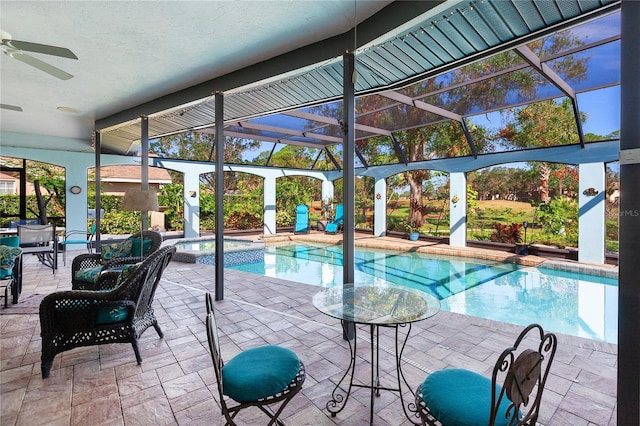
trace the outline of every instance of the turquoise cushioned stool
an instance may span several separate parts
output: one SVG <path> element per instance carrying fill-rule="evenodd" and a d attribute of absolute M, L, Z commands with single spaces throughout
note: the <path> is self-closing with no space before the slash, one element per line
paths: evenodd
<path fill-rule="evenodd" d="M 261 346 L 243 351 L 237 355 L 225 364 L 221 356 L 219 336 L 214 313 L 211 294 L 207 293 L 205 297 L 207 312 L 206 322 L 207 338 L 215 372 L 220 404 L 227 425 L 236 425 L 234 418 L 243 409 L 250 407 L 257 407 L 270 418 L 269 425 L 282 424 L 278 418 L 284 408 L 301 389 L 306 377 L 304 365 L 293 351 L 283 347 L 272 345 Z M 232 406 L 232 400 L 237 404 Z"/>
<path fill-rule="evenodd" d="M 444 425 L 451 426 L 488 426 L 491 409 L 491 380 L 477 373 L 462 369 L 445 369 L 430 374 L 422 384 L 422 396 L 431 413 Z M 500 405 L 495 426 L 508 426 L 508 420 L 505 416 L 510 402 L 504 399 Z M 498 394 L 500 390 L 498 385 Z"/>
<path fill-rule="evenodd" d="M 238 401 L 254 401 L 276 394 L 286 388 L 289 383 L 296 377 L 300 367 L 300 361 L 295 353 L 289 349 L 273 345 L 268 345 L 247 350 L 240 353 L 224 365 L 222 372 L 224 394 Z"/>

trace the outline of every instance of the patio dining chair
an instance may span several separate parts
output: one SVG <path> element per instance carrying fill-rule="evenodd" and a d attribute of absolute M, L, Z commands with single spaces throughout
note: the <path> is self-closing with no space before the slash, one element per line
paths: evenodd
<path fill-rule="evenodd" d="M 220 344 L 211 295 L 207 293 L 205 297 L 207 310 L 206 325 L 208 342 L 214 367 L 221 407 L 227 425 L 236 425 L 234 419 L 240 410 L 250 407 L 257 407 L 271 419 L 267 425 L 282 424 L 278 419 L 284 408 L 301 389 L 306 377 L 304 364 L 292 350 L 283 347 L 274 345 L 260 346 L 243 351 L 224 364 L 220 350 Z M 275 412 L 271 411 L 269 405 L 281 403 Z M 235 401 L 237 405 L 228 405 L 228 399 Z"/>
<path fill-rule="evenodd" d="M 91 227 L 89 233 L 86 232 L 86 230 L 72 230 L 65 233 L 63 240 L 59 242 L 59 246 L 62 248 L 63 254 L 63 265 L 67 266 L 66 265 L 66 256 L 69 245 L 86 245 L 88 253 L 92 253 L 92 244 L 94 239 L 97 226 L 96 222 L 94 222 Z"/>
<path fill-rule="evenodd" d="M 23 249 L 23 254 L 33 254 L 37 256 L 39 261 L 44 265 L 52 268 L 54 275 L 57 269 L 57 258 L 58 246 L 57 242 L 56 229 L 55 225 L 49 224 L 44 225 L 35 224 L 31 225 L 18 225 L 17 230 L 21 248 Z"/>
<path fill-rule="evenodd" d="M 491 379 L 472 371 L 455 368 L 441 370 L 431 373 L 416 390 L 416 406 L 423 425 L 451 425 L 455 426 L 472 425 L 507 426 L 524 425 L 535 426 L 539 413 L 541 398 L 557 346 L 557 337 L 551 333 L 545 333 L 539 324 L 531 324 L 520 333 L 513 346 L 504 350 L 495 363 Z"/>

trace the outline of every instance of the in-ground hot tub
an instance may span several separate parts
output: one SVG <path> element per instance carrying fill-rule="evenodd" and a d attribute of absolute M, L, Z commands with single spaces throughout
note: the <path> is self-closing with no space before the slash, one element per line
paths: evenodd
<path fill-rule="evenodd" d="M 179 239 L 173 244 L 177 250 L 172 259 L 179 262 L 192 263 L 199 263 L 211 265 L 215 265 L 215 237 L 200 237 L 194 238 Z M 258 262 L 264 261 L 264 249 L 265 245 L 263 241 L 241 239 L 225 238 L 223 243 L 224 259 L 224 265 L 226 266 Z"/>

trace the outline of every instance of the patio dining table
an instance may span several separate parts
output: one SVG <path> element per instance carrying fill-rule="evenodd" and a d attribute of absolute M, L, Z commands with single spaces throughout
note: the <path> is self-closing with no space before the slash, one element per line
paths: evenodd
<path fill-rule="evenodd" d="M 440 311 L 440 303 L 437 298 L 423 291 L 388 283 L 358 284 L 357 283 L 327 288 L 313 296 L 313 304 L 320 312 L 340 320 L 346 337 L 353 333 L 353 339 L 348 339 L 350 351 L 350 363 L 345 373 L 336 385 L 326 406 L 332 417 L 344 409 L 349 398 L 353 388 L 370 388 L 370 410 L 369 423 L 373 426 L 374 407 L 375 397 L 380 395 L 381 390 L 398 392 L 403 411 L 409 420 L 416 425 L 421 424 L 415 409 L 406 406 L 403 395 L 403 385 L 413 394 L 413 388 L 407 381 L 402 370 L 402 354 L 409 337 L 412 323 L 432 317 Z M 395 353 L 396 387 L 391 388 L 382 386 L 380 380 L 379 361 L 380 357 L 379 332 L 381 327 L 393 328 L 395 336 Z M 352 324 L 368 325 L 371 359 L 370 383 L 359 383 L 354 381 L 357 341 L 357 328 Z M 401 328 L 406 330 L 402 337 Z"/>

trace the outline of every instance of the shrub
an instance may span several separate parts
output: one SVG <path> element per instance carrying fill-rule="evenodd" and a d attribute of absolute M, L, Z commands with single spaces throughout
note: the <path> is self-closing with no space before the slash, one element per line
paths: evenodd
<path fill-rule="evenodd" d="M 236 229 L 240 230 L 249 229 L 257 229 L 262 228 L 263 224 L 262 218 L 250 213 L 241 211 L 237 211 L 230 214 L 226 219 L 226 225 L 231 229 Z"/>
<path fill-rule="evenodd" d="M 278 210 L 276 213 L 276 225 L 279 226 L 289 226 L 293 224 L 294 220 L 294 219 L 288 211 L 284 210 Z"/>
<path fill-rule="evenodd" d="M 578 206 L 576 201 L 560 197 L 556 197 L 547 204 L 540 204 L 536 206 L 537 209 L 536 213 L 539 221 L 546 232 L 555 236 L 561 236 L 569 232 L 569 228 L 577 228 Z"/>
<path fill-rule="evenodd" d="M 493 226 L 494 230 L 489 239 L 494 242 L 498 242 L 514 244 L 521 243 L 522 241 L 522 225 L 518 223 L 513 223 L 509 225 L 504 225 L 500 223 L 495 223 Z"/>

